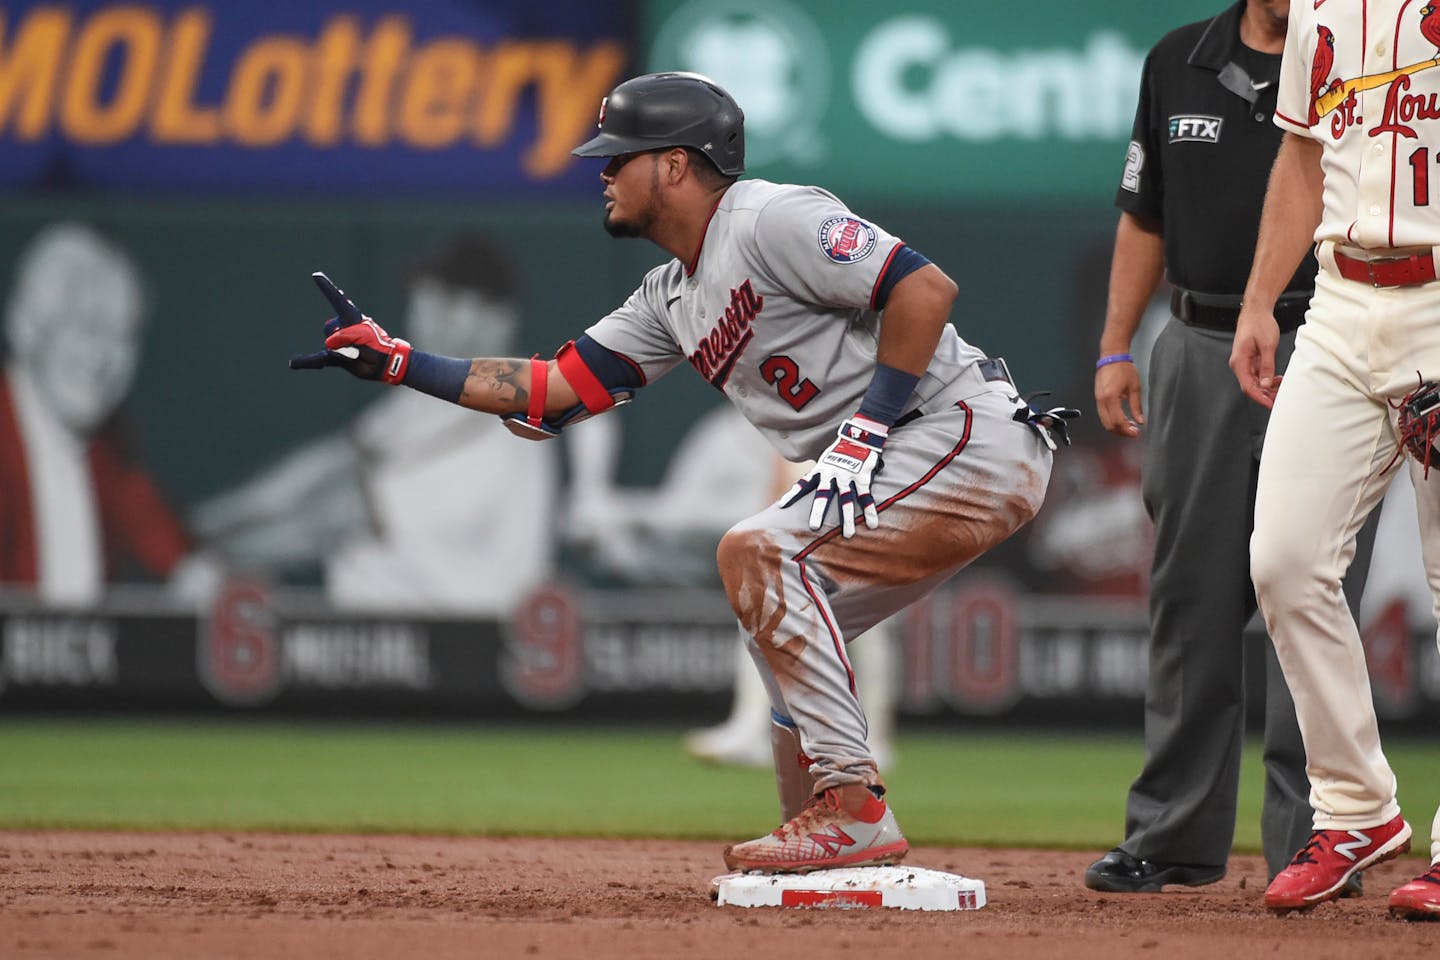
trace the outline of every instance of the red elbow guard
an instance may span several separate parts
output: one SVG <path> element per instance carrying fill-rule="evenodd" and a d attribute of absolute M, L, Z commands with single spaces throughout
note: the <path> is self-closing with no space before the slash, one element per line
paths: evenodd
<path fill-rule="evenodd" d="M 615 405 L 615 399 L 585 363 L 573 341 L 568 341 L 556 354 L 557 368 L 576 393 L 582 404 L 590 414 L 596 414 L 606 411 Z"/>

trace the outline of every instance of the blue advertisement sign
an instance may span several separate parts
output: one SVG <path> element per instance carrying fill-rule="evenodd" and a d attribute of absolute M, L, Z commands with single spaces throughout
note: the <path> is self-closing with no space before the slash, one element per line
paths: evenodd
<path fill-rule="evenodd" d="M 579 190 L 595 184 L 595 165 L 573 161 L 568 151 L 590 134 L 602 98 L 627 69 L 629 24 L 611 5 L 565 0 L 530 5 L 520 0 L 350 0 L 275 2 L 160 0 L 139 4 L 100 0 L 64 4 L 12 2 L 0 8 L 0 186 L 11 188 L 90 188 L 164 192 L 290 191 L 328 194 L 486 192 L 525 195 Z"/>

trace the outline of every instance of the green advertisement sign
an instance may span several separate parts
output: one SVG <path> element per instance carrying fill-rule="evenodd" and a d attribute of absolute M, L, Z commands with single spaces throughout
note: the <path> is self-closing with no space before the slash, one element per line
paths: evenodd
<path fill-rule="evenodd" d="M 906 0 L 882 4 L 851 0 L 652 0 L 641 10 L 642 62 L 648 70 L 683 69 L 708 74 L 730 90 L 746 112 L 749 175 L 780 181 L 817 182 L 845 196 L 1026 204 L 1107 202 L 1115 189 L 1132 123 L 1141 66 L 1150 47 L 1169 30 L 1223 10 L 1222 0 L 1108 0 L 1031 4 Z"/>

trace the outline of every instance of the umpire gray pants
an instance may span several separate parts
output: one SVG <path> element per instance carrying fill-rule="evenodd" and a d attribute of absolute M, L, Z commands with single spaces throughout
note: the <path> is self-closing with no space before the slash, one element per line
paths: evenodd
<path fill-rule="evenodd" d="M 1244 629 L 1257 607 L 1248 566 L 1259 459 L 1269 412 L 1242 394 L 1228 365 L 1233 339 L 1231 334 L 1192 327 L 1172 318 L 1155 343 L 1150 362 L 1142 487 L 1145 506 L 1156 527 L 1150 594 L 1150 657 L 1145 709 L 1145 764 L 1128 794 L 1123 851 L 1153 862 L 1224 866 L 1233 842 L 1245 720 Z M 1267 638 L 1264 743 L 1265 785 L 1261 825 L 1264 852 L 1272 878 L 1307 841 L 1313 827 L 1305 755 L 1289 689 Z M 1362 531 L 1344 589 L 1354 613 L 1369 565 L 1377 516 L 1372 516 Z M 1277 372 L 1288 362 L 1295 340 L 1294 332 L 1283 335 L 1276 356 Z"/>

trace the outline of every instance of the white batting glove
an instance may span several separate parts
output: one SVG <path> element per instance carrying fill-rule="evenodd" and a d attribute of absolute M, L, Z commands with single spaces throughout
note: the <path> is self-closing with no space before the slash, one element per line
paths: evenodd
<path fill-rule="evenodd" d="M 783 496 L 782 509 L 791 506 L 808 494 L 814 494 L 809 521 L 810 530 L 818 530 L 822 526 L 830 503 L 837 493 L 843 537 L 854 537 L 856 506 L 862 510 L 867 528 L 878 528 L 878 512 L 870 489 L 872 477 L 880 466 L 880 454 L 888 434 L 888 427 L 858 415 L 842 424 L 838 431 L 838 438 L 819 458 L 813 471 L 799 481 Z"/>

